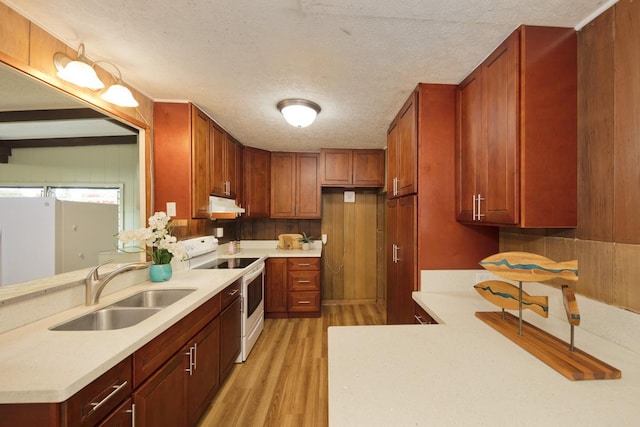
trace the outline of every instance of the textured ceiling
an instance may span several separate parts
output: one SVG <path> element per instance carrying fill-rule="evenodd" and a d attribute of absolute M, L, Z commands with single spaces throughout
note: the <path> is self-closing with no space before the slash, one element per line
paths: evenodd
<path fill-rule="evenodd" d="M 190 100 L 199 106 L 227 130 L 247 145 L 273 150 L 312 151 L 325 147 L 380 148 L 386 145 L 386 128 L 417 82 L 458 83 L 520 24 L 575 27 L 613 0 L 397 0 L 393 1 L 351 0 L 63 0 L 2 0 L 73 47 L 85 42 L 87 56 L 93 60 L 111 60 L 122 70 L 123 79 L 155 100 Z M 307 98 L 321 105 L 322 111 L 313 125 L 303 129 L 289 127 L 276 109 L 277 102 L 288 97 Z"/>

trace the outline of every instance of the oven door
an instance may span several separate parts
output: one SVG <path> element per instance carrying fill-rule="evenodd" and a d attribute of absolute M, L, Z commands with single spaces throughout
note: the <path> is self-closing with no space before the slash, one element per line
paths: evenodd
<path fill-rule="evenodd" d="M 247 300 L 247 310 L 246 317 L 251 318 L 253 314 L 260 305 L 263 300 L 264 274 L 264 264 L 256 271 L 251 273 L 244 278 L 246 293 L 245 297 Z"/>

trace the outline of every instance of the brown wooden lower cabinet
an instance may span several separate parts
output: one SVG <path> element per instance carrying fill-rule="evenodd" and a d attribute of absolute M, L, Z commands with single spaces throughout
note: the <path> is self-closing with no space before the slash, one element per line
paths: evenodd
<path fill-rule="evenodd" d="M 186 425 L 186 407 L 187 401 L 185 385 L 186 369 L 188 365 L 188 360 L 182 352 L 177 353 L 133 393 L 133 401 L 135 405 L 135 425 L 138 427 L 143 426 L 166 427 Z"/>
<path fill-rule="evenodd" d="M 240 297 L 236 297 L 222 312 L 220 316 L 220 326 L 221 330 L 220 339 L 220 382 L 222 383 L 229 375 L 237 357 L 241 349 L 241 321 L 240 319 L 241 305 Z"/>
<path fill-rule="evenodd" d="M 140 427 L 144 426 L 157 427 L 195 426 L 233 366 L 241 347 L 241 320 L 239 290 L 242 283 L 240 279 L 215 296 L 94 381 L 63 403 L 37 404 L 0 404 L 0 427 L 29 426 L 133 426 Z"/>
<path fill-rule="evenodd" d="M 288 318 L 287 301 L 288 294 L 287 289 L 287 258 L 268 258 L 266 261 L 265 286 L 265 318 Z"/>
<path fill-rule="evenodd" d="M 133 403 L 131 398 L 128 399 L 116 409 L 99 424 L 99 427 L 128 427 L 133 426 L 132 418 L 134 415 Z"/>
<path fill-rule="evenodd" d="M 265 282 L 265 317 L 270 318 L 305 317 L 319 317 L 321 312 L 320 269 L 320 257 L 290 257 L 288 258 L 267 258 L 267 264 Z"/>

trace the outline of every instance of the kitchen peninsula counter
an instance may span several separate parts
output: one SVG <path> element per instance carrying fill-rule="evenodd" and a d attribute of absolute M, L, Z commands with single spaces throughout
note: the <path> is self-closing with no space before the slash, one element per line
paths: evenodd
<path fill-rule="evenodd" d="M 436 272 L 430 277 L 422 277 L 422 291 L 414 293 L 414 300 L 441 324 L 435 325 L 402 325 L 329 328 L 329 419 L 331 427 L 348 426 L 534 426 L 545 425 L 618 426 L 637 425 L 640 414 L 637 399 L 640 394 L 640 353 L 637 347 L 640 316 L 577 296 L 585 326 L 576 328 L 576 346 L 622 371 L 622 379 L 570 381 L 477 318 L 475 311 L 499 311 L 497 307 L 489 303 L 473 290 L 475 271 L 462 272 Z M 567 341 L 569 330 L 558 289 L 541 284 L 525 284 L 525 290 L 532 295 L 549 295 L 552 315 L 547 319 L 526 313 L 525 319 Z"/>

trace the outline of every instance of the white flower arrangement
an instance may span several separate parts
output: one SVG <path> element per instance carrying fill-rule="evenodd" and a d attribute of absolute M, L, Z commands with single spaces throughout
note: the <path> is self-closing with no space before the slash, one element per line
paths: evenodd
<path fill-rule="evenodd" d="M 135 248 L 137 252 L 144 251 L 151 257 L 154 264 L 169 264 L 174 256 L 182 260 L 186 257 L 186 252 L 182 243 L 177 241 L 176 237 L 171 235 L 170 217 L 164 212 L 157 212 L 148 219 L 149 227 L 135 230 L 124 230 L 118 234 L 118 240 L 124 244 L 133 243 L 140 245 L 144 245 L 146 247 L 136 246 L 126 246 L 121 250 L 124 252 L 130 252 L 126 248 Z"/>

